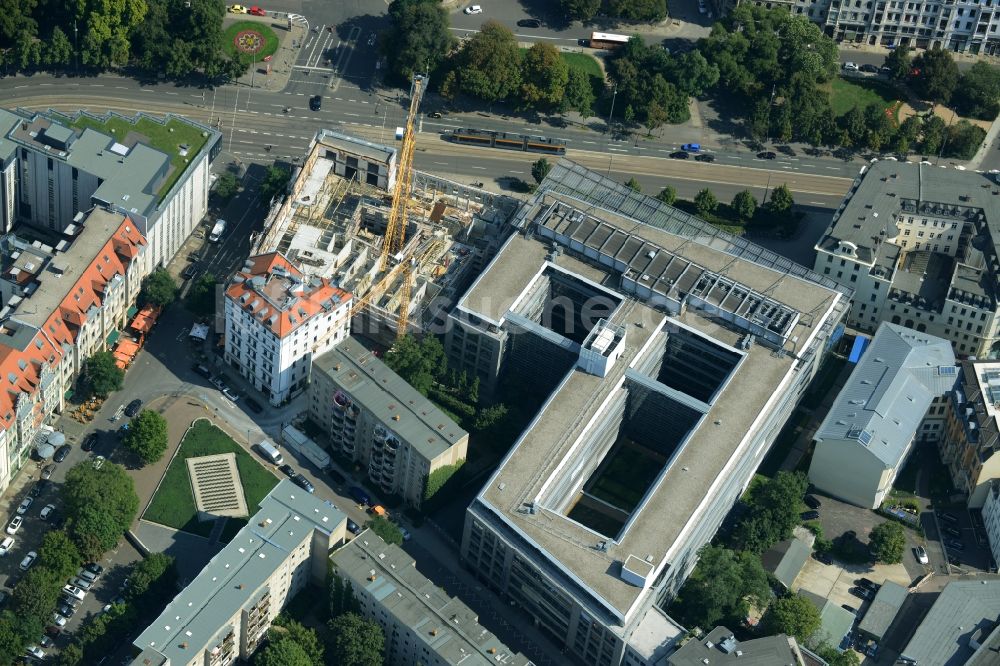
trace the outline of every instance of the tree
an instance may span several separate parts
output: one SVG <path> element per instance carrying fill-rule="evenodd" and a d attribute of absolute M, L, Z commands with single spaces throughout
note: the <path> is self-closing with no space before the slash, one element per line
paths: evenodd
<path fill-rule="evenodd" d="M 669 205 L 673 205 L 677 199 L 676 189 L 671 186 L 666 186 L 655 196 L 658 200 Z"/>
<path fill-rule="evenodd" d="M 699 550 L 699 562 L 679 593 L 671 609 L 686 626 L 714 627 L 722 621 L 738 620 L 745 616 L 749 601 L 760 605 L 769 595 L 768 579 L 759 557 L 751 553 L 730 550 L 722 547 L 708 545 Z"/>
<path fill-rule="evenodd" d="M 110 393 L 121 389 L 123 385 L 124 371 L 118 367 L 113 354 L 108 351 L 101 351 L 94 354 L 85 361 L 80 376 L 80 386 L 85 393 L 95 395 L 101 398 L 106 398 Z"/>
<path fill-rule="evenodd" d="M 827 642 L 823 642 L 813 650 L 819 656 L 827 662 L 831 666 L 860 666 L 860 660 L 856 651 L 850 650 L 839 651 Z"/>
<path fill-rule="evenodd" d="M 840 123 L 850 140 L 850 146 L 857 147 L 864 146 L 867 136 L 868 129 L 865 123 L 865 117 L 864 110 L 859 107 L 855 106 L 848 113 L 841 117 Z"/>
<path fill-rule="evenodd" d="M 465 463 L 464 459 L 461 459 L 453 465 L 444 465 L 431 472 L 426 478 L 423 496 L 424 500 L 428 500 L 434 496 L 450 479 L 461 467 Z"/>
<path fill-rule="evenodd" d="M 963 73 L 954 94 L 953 102 L 956 109 L 963 116 L 992 121 L 1000 112 L 1000 69 L 994 67 L 983 61 L 978 61 L 968 70 Z"/>
<path fill-rule="evenodd" d="M 702 215 L 707 215 L 712 213 L 717 209 L 718 201 L 713 192 L 705 187 L 696 194 L 694 201 L 698 213 Z"/>
<path fill-rule="evenodd" d="M 454 40 L 449 30 L 448 11 L 436 0 L 394 0 L 388 7 L 390 27 L 381 43 L 381 48 L 388 58 L 389 68 L 396 77 L 408 82 L 415 72 L 430 72 L 436 70 L 453 48 Z"/>
<path fill-rule="evenodd" d="M 963 119 L 946 130 L 947 139 L 944 152 L 946 156 L 962 159 L 971 159 L 985 139 L 986 133 L 984 129 Z"/>
<path fill-rule="evenodd" d="M 456 70 L 459 88 L 465 93 L 490 102 L 503 100 L 517 92 L 521 82 L 521 56 L 517 41 L 510 29 L 496 21 L 489 20 L 482 25 L 480 31 L 469 40 L 459 54 Z"/>
<path fill-rule="evenodd" d="M 569 19 L 587 22 L 591 20 L 597 13 L 601 6 L 601 0 L 559 0 L 560 7 L 562 11 Z"/>
<path fill-rule="evenodd" d="M 594 90 L 589 75 L 577 69 L 569 69 L 567 82 L 564 90 L 563 103 L 563 108 L 577 111 L 582 116 L 586 118 L 592 115 L 595 99 Z"/>
<path fill-rule="evenodd" d="M 313 666 L 319 662 L 312 661 L 303 647 L 289 638 L 283 638 L 275 642 L 271 642 L 255 656 L 254 661 L 255 666 Z"/>
<path fill-rule="evenodd" d="M 761 553 L 775 543 L 791 536 L 792 531 L 799 521 L 799 507 L 809 482 L 802 473 L 779 472 L 776 476 L 755 486 L 750 493 L 746 501 L 749 509 L 747 517 L 734 529 L 732 542 L 735 547 L 755 553 Z"/>
<path fill-rule="evenodd" d="M 872 529 L 869 539 L 869 548 L 876 562 L 892 564 L 901 562 L 906 543 L 905 533 L 902 525 L 893 521 L 886 521 Z"/>
<path fill-rule="evenodd" d="M 909 46 L 905 45 L 900 45 L 888 53 L 885 58 L 884 64 L 889 70 L 888 75 L 891 80 L 899 82 L 904 82 L 910 75 L 912 67 L 911 58 L 911 50 Z"/>
<path fill-rule="evenodd" d="M 25 639 L 17 629 L 17 617 L 9 610 L 5 610 L 0 615 L 0 663 L 6 665 L 12 663 L 15 656 L 23 654 L 24 649 L 27 644 Z"/>
<path fill-rule="evenodd" d="M 635 122 L 636 114 L 631 104 L 626 106 L 623 115 L 623 120 L 626 125 L 631 125 Z"/>
<path fill-rule="evenodd" d="M 923 51 L 913 62 L 913 70 L 912 81 L 915 91 L 923 99 L 944 104 L 948 103 L 960 79 L 960 74 L 957 66 L 949 52 L 939 48 Z"/>
<path fill-rule="evenodd" d="M 551 108 L 556 107 L 563 99 L 569 75 L 569 66 L 556 48 L 547 42 L 538 42 L 528 49 L 522 60 L 521 91 L 522 98 L 527 105 Z"/>
<path fill-rule="evenodd" d="M 266 171 L 264 178 L 258 188 L 261 201 L 270 201 L 273 197 L 285 194 L 290 176 L 289 171 L 283 168 L 275 166 L 269 166 Z"/>
<path fill-rule="evenodd" d="M 410 334 L 398 339 L 386 353 L 383 360 L 389 367 L 422 394 L 426 396 L 435 382 L 444 377 L 447 370 L 447 364 L 443 347 L 438 339 L 432 335 L 427 335 L 419 342 Z"/>
<path fill-rule="evenodd" d="M 679 88 L 685 95 L 699 97 L 717 84 L 720 76 L 718 67 L 714 64 L 710 63 L 700 51 L 693 50 L 674 59 L 675 63 L 675 74 L 673 78 Z"/>
<path fill-rule="evenodd" d="M 119 464 L 106 463 L 98 470 L 88 461 L 82 461 L 69 470 L 61 493 L 66 509 L 68 532 L 84 557 L 94 559 L 114 547 L 135 518 L 139 504 L 132 479 Z"/>
<path fill-rule="evenodd" d="M 551 170 L 552 166 L 546 158 L 541 158 L 532 163 L 531 173 L 537 183 L 541 183 Z"/>
<path fill-rule="evenodd" d="M 652 132 L 660 127 L 668 120 L 667 111 L 658 104 L 654 103 L 647 106 L 647 116 L 644 124 L 647 129 L 647 136 L 651 136 Z"/>
<path fill-rule="evenodd" d="M 330 601 L 330 616 L 336 617 L 345 613 L 360 613 L 360 605 L 353 592 L 353 587 L 350 581 L 345 582 L 343 578 L 335 572 L 331 574 L 332 579 Z"/>
<path fill-rule="evenodd" d="M 667 0 L 610 0 L 609 8 L 612 15 L 625 19 L 637 21 L 656 22 L 664 20 L 667 16 Z"/>
<path fill-rule="evenodd" d="M 770 604 L 763 618 L 763 630 L 769 634 L 784 634 L 795 637 L 799 642 L 803 642 L 813 635 L 820 626 L 821 620 L 819 612 L 813 603 L 804 597 L 797 595 L 790 595 L 776 600 Z"/>
<path fill-rule="evenodd" d="M 364 527 L 370 529 L 389 545 L 401 545 L 403 542 L 403 536 L 397 525 L 386 518 L 382 516 L 374 516 L 365 523 Z"/>
<path fill-rule="evenodd" d="M 506 405 L 502 403 L 498 403 L 478 410 L 473 425 L 473 430 L 480 432 L 484 432 L 497 427 L 508 416 L 508 409 Z"/>
<path fill-rule="evenodd" d="M 12 608 L 20 618 L 34 618 L 43 622 L 47 620 L 52 609 L 55 605 L 64 579 L 57 577 L 56 572 L 42 567 L 35 567 L 28 571 L 15 587 L 12 596 Z"/>
<path fill-rule="evenodd" d="M 140 303 L 151 305 L 158 308 L 166 307 L 176 299 L 178 288 L 176 282 L 169 272 L 162 268 L 158 268 L 145 278 L 139 296 Z"/>
<path fill-rule="evenodd" d="M 205 316 L 211 315 L 215 312 L 216 300 L 216 294 L 218 283 L 216 277 L 209 273 L 207 273 L 198 277 L 196 281 L 192 284 L 187 296 L 187 307 L 193 312 L 198 315 Z"/>
<path fill-rule="evenodd" d="M 152 553 L 150 556 L 139 561 L 130 572 L 129 585 L 125 593 L 127 599 L 136 609 L 140 614 L 144 615 L 151 611 L 156 613 L 156 606 L 163 598 L 171 598 L 176 591 L 178 576 L 175 559 L 162 553 Z"/>
<path fill-rule="evenodd" d="M 331 620 L 329 624 L 333 637 L 327 662 L 345 666 L 382 666 L 385 637 L 380 626 L 356 613 L 350 611 Z"/>
<path fill-rule="evenodd" d="M 632 176 L 628 181 L 624 184 L 631 189 L 636 192 L 641 192 L 641 186 L 637 180 Z"/>
<path fill-rule="evenodd" d="M 794 204 L 794 200 L 791 193 L 786 184 L 783 184 L 774 188 L 771 193 L 767 206 L 772 213 L 779 215 L 786 215 L 790 213 Z"/>
<path fill-rule="evenodd" d="M 45 47 L 45 51 L 44 60 L 47 65 L 57 67 L 63 67 L 72 63 L 74 55 L 73 47 L 71 43 L 63 30 L 57 25 L 53 29 L 51 36 Z"/>
<path fill-rule="evenodd" d="M 228 171 L 224 171 L 217 179 L 215 185 L 215 194 L 226 201 L 238 192 L 239 184 L 235 175 Z"/>
<path fill-rule="evenodd" d="M 137 417 L 132 420 L 124 440 L 125 446 L 139 457 L 145 465 L 160 461 L 168 446 L 168 432 L 166 419 L 160 414 L 152 410 L 144 409 Z"/>
<path fill-rule="evenodd" d="M 80 552 L 64 530 L 53 530 L 46 533 L 39 549 L 39 565 L 55 572 L 57 578 L 69 578 L 76 572 L 82 560 Z"/>
<path fill-rule="evenodd" d="M 60 651 L 58 661 L 58 666 L 77 666 L 83 663 L 85 655 L 81 646 L 75 642 L 67 645 Z"/>
<path fill-rule="evenodd" d="M 323 664 L 324 648 L 319 639 L 315 630 L 307 627 L 294 620 L 290 620 L 281 626 L 273 626 L 268 632 L 268 637 L 271 643 L 289 640 L 298 645 L 307 657 L 309 664 Z"/>
<path fill-rule="evenodd" d="M 756 212 L 758 203 L 749 190 L 743 190 L 734 195 L 731 206 L 740 218 L 744 220 L 749 220 L 753 218 Z"/>

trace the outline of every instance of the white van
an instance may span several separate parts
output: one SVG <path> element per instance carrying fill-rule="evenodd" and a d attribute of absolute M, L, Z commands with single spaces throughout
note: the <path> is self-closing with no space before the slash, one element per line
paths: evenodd
<path fill-rule="evenodd" d="M 212 229 L 209 237 L 209 241 L 214 243 L 219 241 L 226 230 L 227 222 L 222 219 L 218 219 Z"/>
<path fill-rule="evenodd" d="M 283 456 L 277 448 L 267 440 L 264 440 L 257 444 L 257 449 L 261 456 L 273 464 L 278 465 L 284 464 Z"/>

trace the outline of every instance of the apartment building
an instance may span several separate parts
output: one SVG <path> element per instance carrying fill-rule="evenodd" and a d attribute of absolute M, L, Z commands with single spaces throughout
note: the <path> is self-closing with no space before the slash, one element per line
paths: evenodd
<path fill-rule="evenodd" d="M 981 510 L 981 514 L 987 535 L 990 550 L 994 563 L 1000 562 L 1000 478 L 995 478 L 990 480 Z"/>
<path fill-rule="evenodd" d="M 662 611 L 697 563 L 697 550 L 709 541 L 746 486 L 817 369 L 847 308 L 847 297 L 836 284 L 653 199 L 566 160 L 559 161 L 515 220 L 518 230 L 459 301 L 451 316 L 447 350 L 455 368 L 478 370 L 502 394 L 505 382 L 518 388 L 521 404 L 536 403 L 539 411 L 468 509 L 461 547 L 462 564 L 530 618 L 566 652 L 568 662 L 604 666 L 657 664 L 685 632 Z"/>
<path fill-rule="evenodd" d="M 997 654 L 1000 648 L 1000 581 L 993 577 L 974 580 L 953 580 L 947 583 L 900 652 L 897 664 L 961 664 L 967 666 L 986 666 L 997 663 Z"/>
<path fill-rule="evenodd" d="M 331 572 L 349 583 L 364 615 L 381 626 L 385 635 L 385 664 L 420 664 L 424 666 L 529 666 L 533 663 L 523 655 L 508 648 L 478 622 L 478 615 L 457 598 L 448 596 L 440 586 L 417 571 L 413 558 L 399 547 L 387 544 L 371 530 L 366 530 L 330 556 Z"/>
<path fill-rule="evenodd" d="M 141 113 L 133 117 L 112 113 L 98 116 L 82 112 L 70 117 L 54 112 L 0 111 L 0 227 L 7 231 L 17 222 L 58 234 L 72 224 L 77 214 L 97 206 L 128 215 L 147 240 L 146 271 L 168 262 L 207 212 L 211 162 L 221 150 L 220 132 L 187 119 L 169 115 L 162 119 Z"/>
<path fill-rule="evenodd" d="M 666 666 L 695 666 L 727 664 L 737 664 L 741 666 L 817 666 L 822 663 L 815 655 L 799 645 L 794 637 L 782 634 L 742 641 L 738 641 L 731 630 L 723 626 L 717 626 L 700 640 L 693 637 L 667 659 Z"/>
<path fill-rule="evenodd" d="M 817 244 L 814 270 L 855 291 L 848 322 L 852 327 L 873 332 L 883 320 L 951 341 L 959 357 L 995 358 L 1000 355 L 1000 320 L 998 316 L 997 288 L 1000 266 L 997 249 L 1000 232 L 996 228 L 1000 213 L 1000 187 L 984 174 L 895 161 L 879 161 L 863 169 L 835 214 L 830 226 Z"/>
<path fill-rule="evenodd" d="M 310 582 L 325 585 L 330 550 L 345 543 L 347 517 L 330 504 L 304 491 L 287 479 L 283 479 L 260 503 L 260 509 L 243 528 L 167 606 L 157 619 L 144 630 L 133 643 L 139 654 L 132 662 L 133 666 L 222 666 L 249 659 L 265 637 L 268 628 L 287 603 Z"/>
<path fill-rule="evenodd" d="M 0 373 L 5 389 L 0 394 L 0 490 L 5 489 L 31 453 L 51 432 L 45 422 L 61 410 L 87 357 L 112 345 L 133 309 L 145 273 L 147 242 L 133 221 L 120 213 L 95 208 L 65 228 L 53 247 L 8 234 L 0 238 Z"/>
<path fill-rule="evenodd" d="M 865 508 L 879 508 L 916 443 L 940 440 L 944 430 L 947 397 L 956 384 L 959 373 L 949 341 L 896 325 L 883 322 L 814 435 L 814 451 L 809 470 L 809 479 L 816 488 L 830 495 Z"/>
<path fill-rule="evenodd" d="M 942 461 L 949 471 L 954 488 L 966 495 L 969 508 L 981 508 L 987 499 L 991 481 L 1000 477 L 1000 430 L 998 424 L 1000 401 L 1000 363 L 983 361 L 962 361 L 957 383 L 949 396 L 944 434 L 939 443 L 939 451 Z"/>
<path fill-rule="evenodd" d="M 335 287 L 329 279 L 305 275 L 279 252 L 272 252 L 248 258 L 242 270 L 234 275 L 225 291 L 225 359 L 266 396 L 272 405 L 280 405 L 304 390 L 309 383 L 312 361 L 348 337 L 350 325 L 351 294 Z"/>
<path fill-rule="evenodd" d="M 413 388 L 354 338 L 347 338 L 337 347 L 316 359 L 309 388 L 309 417 L 324 429 L 334 450 L 367 468 L 368 477 L 386 493 L 397 494 L 412 506 L 421 506 L 428 476 L 442 467 L 460 465 L 467 456 L 468 434 L 429 400 Z"/>

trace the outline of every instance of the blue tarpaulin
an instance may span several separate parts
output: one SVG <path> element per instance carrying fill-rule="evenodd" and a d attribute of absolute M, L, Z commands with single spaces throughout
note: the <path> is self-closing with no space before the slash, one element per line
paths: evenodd
<path fill-rule="evenodd" d="M 852 364 L 856 363 L 860 358 L 872 339 L 867 336 L 858 334 L 855 338 L 848 360 Z"/>

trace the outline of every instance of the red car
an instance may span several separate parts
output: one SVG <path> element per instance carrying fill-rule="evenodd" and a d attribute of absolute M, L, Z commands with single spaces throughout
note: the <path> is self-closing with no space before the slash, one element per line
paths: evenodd
<path fill-rule="evenodd" d="M 266 11 L 262 9 L 258 6 L 253 6 L 248 9 L 248 14 L 256 16 L 266 16 Z"/>

